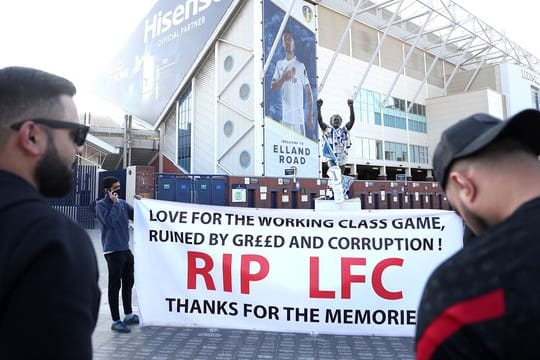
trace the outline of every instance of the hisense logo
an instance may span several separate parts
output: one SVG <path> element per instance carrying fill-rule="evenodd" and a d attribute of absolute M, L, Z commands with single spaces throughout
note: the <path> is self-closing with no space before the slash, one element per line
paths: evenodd
<path fill-rule="evenodd" d="M 178 26 L 184 22 L 196 16 L 200 13 L 206 10 L 214 3 L 220 2 L 222 0 L 187 0 L 182 4 L 180 4 L 173 9 L 165 12 L 161 11 L 151 17 L 145 20 L 144 39 L 144 43 L 147 43 L 149 39 L 154 39 L 155 37 L 165 33 L 172 29 L 173 27 Z"/>

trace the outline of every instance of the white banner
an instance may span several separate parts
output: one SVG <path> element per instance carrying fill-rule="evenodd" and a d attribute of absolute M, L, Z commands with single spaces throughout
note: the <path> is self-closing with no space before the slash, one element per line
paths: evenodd
<path fill-rule="evenodd" d="M 223 207 L 143 199 L 135 202 L 135 273 L 141 325 L 190 326 L 265 330 L 270 331 L 362 335 L 413 336 L 416 323 L 416 311 L 425 281 L 434 268 L 462 246 L 463 222 L 454 212 L 438 210 L 384 210 L 353 212 L 333 212 L 306 210 L 260 209 Z"/>

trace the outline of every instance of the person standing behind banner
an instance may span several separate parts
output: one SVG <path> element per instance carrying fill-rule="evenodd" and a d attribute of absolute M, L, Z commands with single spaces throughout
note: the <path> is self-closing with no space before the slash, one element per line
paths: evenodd
<path fill-rule="evenodd" d="M 474 235 L 466 241 L 463 248 L 437 268 L 430 276 L 424 289 L 419 308 L 416 335 L 416 354 L 418 360 L 433 359 L 540 359 L 540 236 L 537 224 L 540 218 L 540 140 L 540 112 L 526 109 L 506 121 L 502 121 L 487 114 L 476 114 L 458 122 L 444 131 L 434 153 L 433 160 L 434 172 L 450 203 L 463 219 Z"/>
<path fill-rule="evenodd" d="M 282 124 L 305 136 L 306 136 L 306 123 L 310 130 L 313 126 L 313 96 L 305 65 L 296 58 L 295 51 L 295 41 L 291 32 L 285 31 L 282 36 L 282 42 L 285 53 L 285 58 L 276 63 L 271 85 L 272 90 L 281 90 Z M 304 106 L 307 99 L 308 112 L 307 119 L 305 119 Z"/>
<path fill-rule="evenodd" d="M 118 193 L 121 185 L 119 180 L 112 176 L 103 178 L 104 197 L 96 203 L 96 214 L 102 228 L 102 234 L 101 238 L 104 254 L 108 268 L 108 296 L 110 311 L 113 322 L 111 326 L 111 330 L 123 333 L 130 333 L 130 329 L 127 325 L 139 324 L 139 317 L 132 310 L 132 289 L 134 285 L 134 258 L 129 246 L 129 220 L 133 220 L 133 207 L 124 200 L 119 198 Z M 119 306 L 119 296 L 120 288 L 122 293 L 122 303 L 125 316 L 123 320 L 120 319 Z"/>
<path fill-rule="evenodd" d="M 351 146 L 350 135 L 350 131 L 354 125 L 355 119 L 353 104 L 353 100 L 349 99 L 347 101 L 350 113 L 349 120 L 345 126 L 341 127 L 342 119 L 340 115 L 332 115 L 330 119 L 330 126 L 323 121 L 321 110 L 323 103 L 322 99 L 317 99 L 318 123 L 324 134 L 325 140 L 335 156 L 331 156 L 327 159 L 329 168 L 339 165 L 342 174 L 344 174 L 345 166 L 348 156 L 348 150 Z"/>
<path fill-rule="evenodd" d="M 46 197 L 63 197 L 73 190 L 73 165 L 82 149 L 89 127 L 78 123 L 78 114 L 73 98 L 76 92 L 75 85 L 66 79 L 37 69 L 21 67 L 0 68 L 0 324 L 0 359 L 92 359 L 92 334 L 95 328 L 99 311 L 100 295 L 96 255 L 88 234 L 74 221 L 49 206 Z"/>

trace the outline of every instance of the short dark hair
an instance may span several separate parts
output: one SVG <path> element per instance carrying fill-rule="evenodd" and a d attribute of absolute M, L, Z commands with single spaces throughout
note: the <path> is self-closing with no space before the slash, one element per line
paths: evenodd
<path fill-rule="evenodd" d="M 111 188 L 114 183 L 119 182 L 119 179 L 113 176 L 108 176 L 103 179 L 103 189 L 107 189 Z"/>
<path fill-rule="evenodd" d="M 285 34 L 289 34 L 294 40 L 294 37 L 293 32 L 289 29 L 286 28 L 282 33 L 282 38 L 284 38 Z"/>
<path fill-rule="evenodd" d="M 42 116 L 46 116 L 55 111 L 56 107 L 60 106 L 60 101 L 59 97 L 62 95 L 74 96 L 76 92 L 76 88 L 72 82 L 64 78 L 41 70 L 24 67 L 7 67 L 0 70 L 0 125 L 9 125 L 21 120 L 25 117 Z"/>

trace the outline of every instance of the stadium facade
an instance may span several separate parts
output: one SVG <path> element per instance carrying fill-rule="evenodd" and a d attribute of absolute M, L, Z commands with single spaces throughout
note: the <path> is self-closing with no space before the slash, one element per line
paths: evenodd
<path fill-rule="evenodd" d="M 299 178 L 319 178 L 324 176 L 326 168 L 321 152 L 321 132 L 316 121 L 316 98 L 324 99 L 322 114 L 326 122 L 332 114 L 339 114 L 348 121 L 347 99 L 353 99 L 356 116 L 346 173 L 359 179 L 393 180 L 403 176 L 414 181 L 433 180 L 431 155 L 442 130 L 452 123 L 475 112 L 487 112 L 503 119 L 525 108 L 539 108 L 539 60 L 471 13 L 449 0 L 418 1 L 404 0 L 328 0 L 314 1 L 292 0 L 160 0 L 146 16 L 98 83 L 105 98 L 159 131 L 159 155 L 154 162 L 157 172 L 176 170 L 186 174 L 209 174 L 253 177 L 278 177 L 293 169 Z M 295 57 L 305 68 L 303 93 L 298 94 L 304 124 L 301 131 L 286 125 L 282 90 L 273 86 L 279 61 L 285 57 L 283 33 L 291 33 L 295 42 Z"/>

